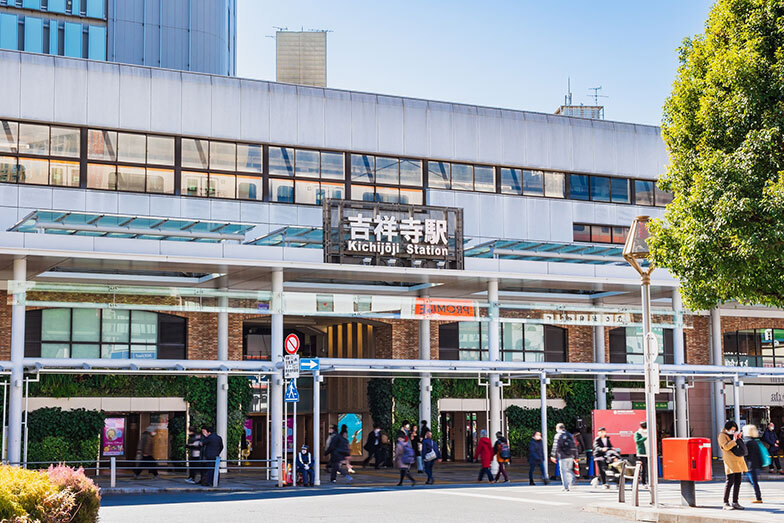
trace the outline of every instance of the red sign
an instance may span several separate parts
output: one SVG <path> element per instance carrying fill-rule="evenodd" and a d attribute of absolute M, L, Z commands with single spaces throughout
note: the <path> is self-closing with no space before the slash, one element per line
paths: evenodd
<path fill-rule="evenodd" d="M 634 434 L 640 427 L 640 423 L 646 420 L 646 414 L 644 410 L 592 410 L 592 421 L 593 437 L 597 437 L 597 432 L 599 428 L 604 427 L 614 447 L 619 448 L 622 454 L 636 454 L 636 445 L 634 442 Z"/>
<path fill-rule="evenodd" d="M 465 317 L 475 317 L 474 303 L 470 300 L 440 299 L 423 298 L 416 298 L 415 315 L 431 315 L 442 316 Z"/>
<path fill-rule="evenodd" d="M 286 353 L 292 355 L 297 353 L 299 349 L 300 345 L 300 340 L 296 334 L 289 334 L 285 339 L 284 346 Z"/>

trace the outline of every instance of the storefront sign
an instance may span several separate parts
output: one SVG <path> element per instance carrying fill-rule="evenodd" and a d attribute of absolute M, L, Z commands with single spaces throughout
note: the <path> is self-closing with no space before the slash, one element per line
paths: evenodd
<path fill-rule="evenodd" d="M 324 254 L 326 262 L 352 264 L 463 269 L 463 258 L 462 209 L 413 205 L 336 200 L 327 200 L 324 204 Z"/>
<path fill-rule="evenodd" d="M 663 401 L 657 401 L 655 405 L 655 410 L 669 410 L 669 402 Z M 646 407 L 646 402 L 642 401 L 632 401 L 632 409 L 637 410 L 644 410 Z"/>
<path fill-rule="evenodd" d="M 469 300 L 452 300 L 421 298 L 416 298 L 415 311 L 415 316 L 430 316 L 469 317 L 473 318 L 476 314 L 476 310 L 473 301 Z"/>
<path fill-rule="evenodd" d="M 582 325 L 601 325 L 622 326 L 627 325 L 632 323 L 632 319 L 631 314 L 625 313 L 543 313 L 542 317 L 545 322 L 550 323 L 560 323 L 564 324 L 575 323 Z"/>
<path fill-rule="evenodd" d="M 124 455 L 125 418 L 106 418 L 102 438 L 102 454 L 105 456 L 120 456 Z"/>

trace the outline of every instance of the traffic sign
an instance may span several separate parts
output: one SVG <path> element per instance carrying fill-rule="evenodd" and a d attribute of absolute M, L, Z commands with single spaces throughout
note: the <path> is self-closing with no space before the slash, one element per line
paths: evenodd
<path fill-rule="evenodd" d="M 290 379 L 286 389 L 285 398 L 284 397 L 285 402 L 290 403 L 297 403 L 299 400 L 299 394 L 296 385 L 296 379 Z"/>
<path fill-rule="evenodd" d="M 284 357 L 284 371 L 286 378 L 298 378 L 300 371 L 300 356 L 297 354 L 285 354 Z"/>
<path fill-rule="evenodd" d="M 296 354 L 300 347 L 300 340 L 296 334 L 290 334 L 285 338 L 284 347 L 286 354 Z"/>
<path fill-rule="evenodd" d="M 301 358 L 299 368 L 302 371 L 316 371 L 320 369 L 320 364 L 318 358 Z"/>

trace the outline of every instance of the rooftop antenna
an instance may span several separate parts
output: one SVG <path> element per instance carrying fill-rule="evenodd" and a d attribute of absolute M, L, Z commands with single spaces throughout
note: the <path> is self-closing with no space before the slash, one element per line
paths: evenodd
<path fill-rule="evenodd" d="M 599 98 L 609 98 L 609 96 L 604 95 L 600 94 L 601 89 L 602 91 L 602 86 L 597 86 L 599 87 L 593 87 L 588 89 L 594 93 L 588 96 L 593 97 L 595 106 L 599 106 Z"/>
<path fill-rule="evenodd" d="M 565 96 L 564 101 L 564 105 L 572 105 L 572 94 L 570 84 L 570 77 L 568 77 L 567 84 L 567 93 Z"/>

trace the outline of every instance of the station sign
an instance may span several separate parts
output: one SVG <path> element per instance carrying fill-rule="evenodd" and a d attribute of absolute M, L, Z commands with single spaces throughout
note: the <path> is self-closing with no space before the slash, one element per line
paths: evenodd
<path fill-rule="evenodd" d="M 286 378 L 298 378 L 300 371 L 300 356 L 296 354 L 285 354 L 284 357 L 284 373 Z"/>
<path fill-rule="evenodd" d="M 324 252 L 325 262 L 331 263 L 432 268 L 463 269 L 463 212 L 460 208 L 339 200 L 325 200 L 323 208 Z"/>

